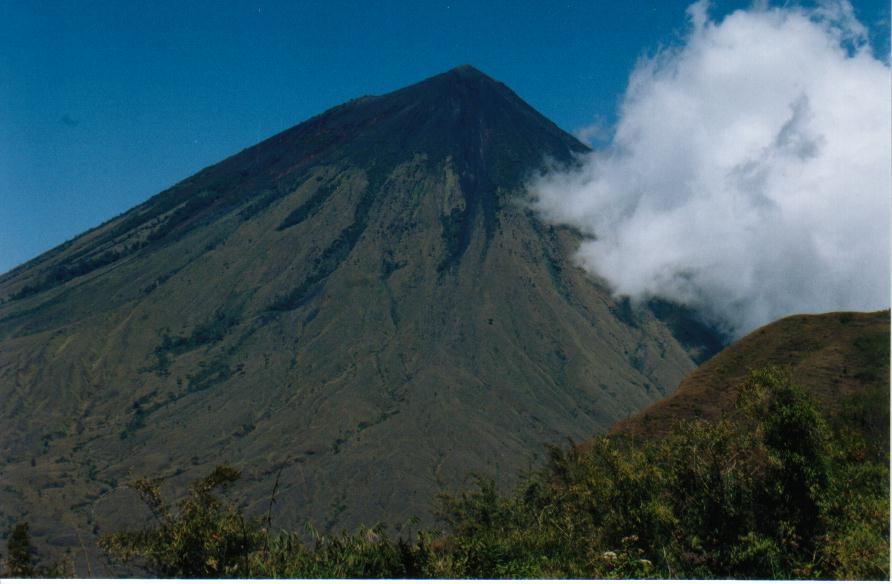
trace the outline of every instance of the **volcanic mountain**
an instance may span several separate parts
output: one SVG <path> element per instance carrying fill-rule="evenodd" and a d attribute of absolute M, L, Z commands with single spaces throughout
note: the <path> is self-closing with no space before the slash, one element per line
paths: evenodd
<path fill-rule="evenodd" d="M 350 527 L 365 521 L 429 518 L 434 496 L 477 472 L 507 480 L 530 465 L 546 443 L 588 437 L 668 394 L 722 340 L 675 306 L 635 307 L 612 298 L 604 283 L 582 272 L 571 262 L 580 234 L 542 223 L 525 207 L 525 181 L 548 164 L 570 164 L 586 147 L 539 114 L 502 84 L 466 65 L 390 94 L 352 100 L 197 173 L 144 203 L 0 277 L 0 529 L 27 519 L 38 542 L 77 549 L 90 533 L 104 533 L 135 521 L 135 496 L 123 486 L 136 476 L 167 477 L 173 489 L 225 462 L 244 470 L 241 495 L 250 512 L 265 513 L 276 481 L 275 523 L 295 526 L 308 519 L 323 529 Z"/>

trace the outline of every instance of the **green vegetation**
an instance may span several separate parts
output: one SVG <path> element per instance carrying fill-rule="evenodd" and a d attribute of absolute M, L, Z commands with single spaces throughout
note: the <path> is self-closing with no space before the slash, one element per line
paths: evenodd
<path fill-rule="evenodd" d="M 192 221 L 202 212 L 206 212 L 216 203 L 221 199 L 220 194 L 214 190 L 202 190 L 190 197 L 183 203 L 175 207 L 162 223 L 149 234 L 148 238 L 151 242 L 162 240 L 178 229 L 182 227 L 184 223 Z"/>
<path fill-rule="evenodd" d="M 233 372 L 227 363 L 218 358 L 209 363 L 201 362 L 200 364 L 201 368 L 196 374 L 188 376 L 187 394 L 206 390 L 216 384 L 224 381 L 230 377 Z"/>
<path fill-rule="evenodd" d="M 856 339 L 854 345 L 863 368 L 857 375 L 858 379 L 866 383 L 876 383 L 885 380 L 885 367 L 889 361 L 889 337 L 883 332 L 871 332 Z"/>
<path fill-rule="evenodd" d="M 193 485 L 188 497 L 179 505 L 178 513 L 174 513 L 162 499 L 158 482 L 142 479 L 131 484 L 155 516 L 157 526 L 134 532 L 114 534 L 100 538 L 99 543 L 113 556 L 125 562 L 139 556 L 151 573 L 168 578 L 236 576 L 245 572 L 249 553 L 258 548 L 261 533 L 259 522 L 244 519 L 231 504 L 226 504 L 212 494 L 215 489 L 224 487 L 238 478 L 240 473 L 228 467 L 219 467 L 207 477 Z"/>
<path fill-rule="evenodd" d="M 265 190 L 253 197 L 252 201 L 239 211 L 238 215 L 241 221 L 247 221 L 260 213 L 272 205 L 276 201 L 284 196 L 283 189 L 277 185 L 277 188 Z"/>
<path fill-rule="evenodd" d="M 269 513 L 265 519 L 245 519 L 233 504 L 224 502 L 211 491 L 235 480 L 239 473 L 223 466 L 194 486 L 175 514 L 161 500 L 157 483 L 141 480 L 134 485 L 157 518 L 157 524 L 144 530 L 101 537 L 100 544 L 113 558 L 126 562 L 137 561 L 155 575 L 171 577 L 239 577 L 656 578 L 883 579 L 889 578 L 889 448 L 877 448 L 869 427 L 857 425 L 858 415 L 846 415 L 847 424 L 829 425 L 813 401 L 782 370 L 771 368 L 753 372 L 739 389 L 735 407 L 718 421 L 689 421 L 678 424 L 664 440 L 636 442 L 622 437 L 602 437 L 582 446 L 552 450 L 549 463 L 510 494 L 499 494 L 493 482 L 481 478 L 468 492 L 441 498 L 440 515 L 447 525 L 445 533 L 420 531 L 414 541 L 394 540 L 381 525 L 331 537 L 309 529 L 308 539 L 291 532 L 271 533 Z"/>
<path fill-rule="evenodd" d="M 313 195 L 305 202 L 299 206 L 286 217 L 277 227 L 277 231 L 281 231 L 298 224 L 304 221 L 316 213 L 336 190 L 338 186 L 334 181 L 330 181 L 318 187 Z"/>
<path fill-rule="evenodd" d="M 321 285 L 349 256 L 367 227 L 368 215 L 378 191 L 370 183 L 359 200 L 354 212 L 354 222 L 340 232 L 333 242 L 317 256 L 313 259 L 312 270 L 302 283 L 286 294 L 278 296 L 268 308 L 269 311 L 282 312 L 294 310 L 304 305 L 317 294 L 321 291 Z"/>
<path fill-rule="evenodd" d="M 85 275 L 115 262 L 129 253 L 137 250 L 142 246 L 135 243 L 132 247 L 122 251 L 118 250 L 107 251 L 99 255 L 81 260 L 70 264 L 61 264 L 55 267 L 43 279 L 28 285 L 9 297 L 9 301 L 22 299 L 60 285 L 79 276 Z"/>
<path fill-rule="evenodd" d="M 155 366 L 150 369 L 162 376 L 167 376 L 172 362 L 171 358 L 194 350 L 200 347 L 213 345 L 223 340 L 239 323 L 241 319 L 241 310 L 233 309 L 224 310 L 218 308 L 209 319 L 195 326 L 189 335 L 171 337 L 169 329 L 162 330 L 162 343 L 156 346 L 152 354 L 156 360 Z M 204 369 L 196 374 L 197 377 L 208 376 Z"/>
<path fill-rule="evenodd" d="M 8 534 L 7 545 L 7 555 L 5 563 L 0 562 L 0 577 L 17 578 L 59 578 L 72 576 L 73 571 L 70 567 L 60 564 L 42 565 L 35 556 L 35 551 L 30 540 L 29 523 L 17 523 Z"/>
<path fill-rule="evenodd" d="M 177 355 L 191 351 L 201 346 L 215 343 L 220 341 L 240 322 L 240 310 L 225 310 L 218 308 L 208 320 L 197 325 L 188 336 L 170 337 L 168 330 L 162 333 L 162 344 L 155 348 L 155 353 L 172 353 Z"/>
<path fill-rule="evenodd" d="M 469 233 L 469 213 L 466 208 L 458 207 L 451 210 L 449 214 L 440 217 L 442 228 L 442 235 L 444 251 L 444 256 L 437 268 L 438 273 L 445 271 L 456 263 L 461 257 L 468 245 Z"/>

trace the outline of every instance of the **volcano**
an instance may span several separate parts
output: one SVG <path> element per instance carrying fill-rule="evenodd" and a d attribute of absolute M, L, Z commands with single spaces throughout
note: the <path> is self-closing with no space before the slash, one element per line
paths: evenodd
<path fill-rule="evenodd" d="M 90 535 L 133 524 L 135 495 L 123 486 L 136 476 L 166 477 L 173 490 L 224 462 L 243 470 L 239 496 L 251 513 L 264 514 L 277 481 L 273 524 L 295 527 L 308 520 L 329 531 L 383 520 L 399 530 L 412 515 L 429 523 L 435 494 L 461 486 L 470 473 L 483 473 L 507 484 L 545 452 L 544 444 L 587 438 L 670 393 L 698 362 L 721 347 L 722 339 L 678 306 L 635 306 L 612 297 L 604 282 L 585 274 L 571 259 L 582 236 L 573 230 L 544 224 L 528 209 L 525 181 L 550 165 L 569 165 L 586 147 L 527 105 L 506 86 L 465 65 L 392 93 L 354 99 L 211 166 L 121 215 L 0 276 L 0 505 L 3 527 L 29 520 L 36 541 L 76 549 Z"/>

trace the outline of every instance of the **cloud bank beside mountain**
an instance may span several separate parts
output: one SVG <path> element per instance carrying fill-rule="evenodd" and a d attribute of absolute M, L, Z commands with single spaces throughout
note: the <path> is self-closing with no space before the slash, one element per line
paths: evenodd
<path fill-rule="evenodd" d="M 823 3 L 815 9 L 758 7 L 732 13 L 719 22 L 710 18 L 706 1 L 689 7 L 690 28 L 682 44 L 640 61 L 631 76 L 612 138 L 606 147 L 586 156 L 577 170 L 549 172 L 531 182 L 535 206 L 548 220 L 576 226 L 588 236 L 576 256 L 582 266 L 607 280 L 616 294 L 639 300 L 658 297 L 692 306 L 737 336 L 783 315 L 799 312 L 878 309 L 889 306 L 891 151 L 890 66 L 874 56 L 848 2 Z"/>

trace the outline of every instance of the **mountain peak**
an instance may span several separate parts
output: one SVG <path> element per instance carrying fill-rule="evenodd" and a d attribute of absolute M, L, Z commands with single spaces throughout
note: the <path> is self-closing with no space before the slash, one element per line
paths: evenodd
<path fill-rule="evenodd" d="M 475 78 L 493 81 L 490 77 L 475 67 L 469 64 L 462 64 L 448 70 L 440 75 L 450 75 L 468 78 Z"/>
<path fill-rule="evenodd" d="M 380 96 L 380 99 L 400 99 L 411 98 L 446 106 L 454 105 L 455 98 L 465 98 L 472 107 L 482 99 L 490 99 L 500 96 L 508 102 L 502 106 L 520 107 L 525 109 L 530 107 L 505 85 L 495 80 L 471 65 L 464 64 L 428 78 L 399 90 Z"/>
<path fill-rule="evenodd" d="M 336 108 L 330 111 L 329 122 L 335 125 L 346 123 L 351 131 L 350 141 L 363 147 L 358 161 L 368 162 L 366 143 L 373 141 L 376 158 L 387 152 L 398 158 L 423 154 L 433 161 L 451 158 L 459 169 L 474 167 L 478 174 L 489 174 L 498 166 L 506 170 L 493 183 L 517 185 L 533 167 L 538 167 L 546 157 L 568 162 L 574 153 L 583 151 L 587 148 L 531 107 L 506 86 L 470 65 L 462 65 L 399 90 L 355 103 L 351 108 Z M 510 161 L 502 160 L 505 156 L 512 156 Z"/>
<path fill-rule="evenodd" d="M 346 161 L 369 170 L 373 176 L 385 176 L 396 166 L 420 156 L 433 166 L 447 160 L 458 177 L 466 204 L 467 221 L 484 209 L 486 230 L 490 234 L 494 226 L 494 214 L 500 205 L 497 192 L 520 188 L 530 174 L 541 167 L 547 159 L 569 162 L 575 153 L 586 151 L 586 147 L 526 103 L 509 88 L 469 65 L 462 65 L 393 92 L 349 101 L 265 141 L 224 162 L 219 169 L 244 174 L 246 166 L 254 168 L 262 167 L 280 179 L 285 175 L 298 176 L 311 166 Z M 233 179 L 222 178 L 217 182 L 229 182 Z"/>
<path fill-rule="evenodd" d="M 457 66 L 450 70 L 451 72 L 462 73 L 467 73 L 481 75 L 486 76 L 472 65 L 468 64 L 463 64 Z"/>
<path fill-rule="evenodd" d="M 507 90 L 507 87 L 468 63 L 453 68 L 441 74 L 429 79 L 430 80 L 439 77 L 444 77 L 450 80 L 468 83 L 483 83 L 488 84 L 492 89 L 501 90 Z"/>

